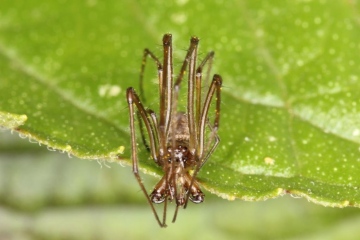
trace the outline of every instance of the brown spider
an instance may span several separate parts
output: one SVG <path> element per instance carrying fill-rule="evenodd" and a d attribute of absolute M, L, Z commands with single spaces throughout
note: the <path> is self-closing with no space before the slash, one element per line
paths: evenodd
<path fill-rule="evenodd" d="M 204 201 L 204 195 L 199 186 L 196 176 L 198 172 L 216 148 L 220 140 L 217 133 L 219 127 L 220 109 L 220 95 L 222 80 L 220 75 L 214 75 L 206 96 L 204 100 L 201 99 L 202 70 L 207 63 L 210 69 L 214 53 L 210 51 L 200 65 L 196 66 L 197 51 L 199 39 L 195 37 L 190 38 L 190 45 L 175 84 L 173 84 L 172 39 L 172 34 L 164 34 L 163 39 L 163 50 L 164 56 L 163 65 L 152 52 L 145 48 L 140 77 L 140 92 L 143 92 L 142 85 L 147 56 L 154 60 L 158 68 L 159 90 L 159 117 L 151 110 L 144 107 L 133 87 L 128 88 L 126 96 L 129 108 L 131 141 L 131 153 L 133 172 L 139 184 L 149 203 L 157 221 L 161 227 L 166 227 L 166 221 L 167 201 L 176 201 L 176 207 L 172 222 L 175 222 L 179 206 L 186 208 L 188 200 L 198 204 Z M 139 174 L 135 128 L 135 113 L 137 113 L 142 137 L 144 143 L 154 161 L 163 169 L 164 175 L 157 184 L 152 192 L 148 195 Z M 178 111 L 177 107 L 181 82 L 186 72 L 188 66 L 187 111 L 183 112 Z M 209 122 L 208 115 L 214 94 L 216 95 L 215 114 L 213 125 Z M 164 203 L 163 218 L 161 222 L 153 203 Z M 143 124 L 144 123 L 150 144 L 146 142 Z"/>

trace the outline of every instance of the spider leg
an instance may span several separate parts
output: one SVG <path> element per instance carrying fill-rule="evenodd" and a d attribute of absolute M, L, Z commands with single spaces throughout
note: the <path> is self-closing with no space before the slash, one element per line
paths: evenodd
<path fill-rule="evenodd" d="M 151 151 L 150 147 L 146 139 L 145 135 L 144 128 L 143 124 L 141 120 L 141 116 L 139 111 L 136 111 L 137 120 L 139 125 L 140 132 L 141 138 L 145 148 L 148 152 L 152 152 Z"/>
<path fill-rule="evenodd" d="M 146 101 L 144 89 L 144 74 L 147 61 L 148 56 L 149 57 L 157 64 L 159 82 L 163 81 L 160 79 L 162 76 L 162 65 L 158 58 L 148 49 L 146 49 L 148 48 L 144 49 L 141 67 L 139 83 L 139 90 L 141 98 L 143 103 L 146 103 Z M 144 127 L 142 121 L 141 122 L 141 117 L 138 111 L 137 112 L 137 118 L 139 125 L 140 132 L 142 141 L 147 151 L 150 152 L 150 147 L 146 140 L 145 135 Z"/>
<path fill-rule="evenodd" d="M 210 149 L 206 155 L 201 162 L 201 164 L 200 169 L 212 154 L 218 145 L 220 141 L 220 139 L 217 133 L 219 122 L 220 105 L 218 105 L 216 110 L 217 114 L 216 116 L 217 116 L 214 121 L 214 128 L 207 120 L 207 124 L 210 129 L 211 133 L 211 135 L 209 139 L 205 149 Z M 199 86 L 201 83 L 202 71 L 206 63 L 208 67 L 205 78 L 205 85 L 208 85 L 209 77 L 212 64 L 215 53 L 212 51 L 206 56 L 198 67 L 197 72 L 197 82 L 199 82 Z M 199 96 L 197 99 L 197 106 L 199 110 L 197 112 L 201 113 L 200 112 L 201 106 L 201 96 L 200 87 L 197 88 L 198 92 L 199 91 L 197 96 Z M 220 92 L 217 92 L 217 99 L 220 99 Z M 198 119 L 197 117 L 197 122 L 200 122 L 200 113 Z M 210 148 L 211 141 L 212 142 L 214 142 L 213 146 Z M 220 104 L 220 101 L 218 101 L 218 104 Z"/>
<path fill-rule="evenodd" d="M 176 204 L 176 206 L 174 214 L 172 221 L 172 223 L 175 223 L 177 217 L 178 211 L 180 205 Z"/>
<path fill-rule="evenodd" d="M 206 56 L 197 68 L 196 73 L 195 83 L 196 87 L 196 122 L 198 123 L 200 122 L 200 118 L 202 101 L 201 97 L 202 77 L 202 73 L 205 66 L 206 65 L 208 66 L 207 69 L 205 77 L 205 86 L 209 86 L 209 80 L 212 63 L 215 53 L 211 50 Z M 199 137 L 199 135 L 197 135 L 197 140 Z M 199 133 L 199 132 L 200 131 L 196 132 Z"/>
<path fill-rule="evenodd" d="M 214 76 L 207 95 L 205 100 L 200 119 L 199 124 L 199 147 L 197 152 L 198 152 L 199 159 L 203 159 L 204 150 L 205 128 L 206 123 L 207 125 L 208 113 L 211 102 L 215 92 L 216 92 L 216 96 L 215 117 L 213 127 L 213 131 L 217 132 L 217 131 L 219 127 L 220 113 L 221 95 L 221 91 L 222 79 L 220 75 L 215 74 Z"/>
<path fill-rule="evenodd" d="M 163 213 L 163 221 L 162 226 L 166 227 L 168 225 L 166 225 L 167 207 L 168 199 L 166 195 L 166 198 L 164 202 Z"/>
<path fill-rule="evenodd" d="M 198 162 L 193 174 L 189 188 L 190 190 L 201 167 L 206 161 L 210 155 L 208 154 L 213 152 L 218 144 L 219 143 L 219 139 L 216 134 L 219 126 L 220 114 L 221 95 L 221 91 L 222 79 L 220 75 L 214 74 L 213 79 L 208 91 L 207 95 L 205 99 L 199 123 L 199 134 L 197 154 L 197 160 Z M 216 94 L 216 104 L 215 117 L 213 127 L 213 132 L 215 139 L 215 143 L 209 153 L 204 157 L 204 148 L 205 130 L 205 126 L 207 123 L 209 109 L 215 92 Z M 190 194 L 190 192 L 188 192 L 187 196 L 185 201 L 184 208 L 186 208 Z"/>
<path fill-rule="evenodd" d="M 139 173 L 139 166 L 138 168 L 139 163 L 137 155 L 137 151 L 135 129 L 134 116 L 135 112 L 134 103 L 141 117 L 142 121 L 143 120 L 146 127 L 149 135 L 150 143 L 151 154 L 155 162 L 158 162 L 157 156 L 158 156 L 155 145 L 156 145 L 154 136 L 153 127 L 151 127 L 152 123 L 149 119 L 148 112 L 144 108 L 142 104 L 139 99 L 139 98 L 134 89 L 130 87 L 127 89 L 127 93 L 126 95 L 129 108 L 130 125 L 131 139 L 131 156 L 132 162 L 133 172 L 138 182 L 141 189 L 146 197 L 147 200 L 150 205 L 156 220 L 161 227 L 166 227 L 165 222 L 161 223 L 160 219 L 154 206 L 148 195 Z"/>
<path fill-rule="evenodd" d="M 146 102 L 145 97 L 143 84 L 144 80 L 144 74 L 147 61 L 148 56 L 149 57 L 156 63 L 158 70 L 158 78 L 162 77 L 161 76 L 161 73 L 163 68 L 161 63 L 157 57 L 148 49 L 146 49 L 148 48 L 144 49 L 141 67 L 139 83 L 139 89 L 140 95 L 144 103 Z M 161 82 L 161 80 L 158 81 Z"/>
<path fill-rule="evenodd" d="M 220 139 L 217 133 L 217 129 L 215 129 L 208 121 L 207 124 L 211 132 L 211 135 L 206 145 L 207 147 L 204 149 L 210 149 L 208 150 L 206 155 L 201 162 L 201 164 L 200 168 L 204 165 L 209 158 L 217 147 L 220 141 Z M 210 148 L 210 146 L 213 141 L 213 144 Z"/>
<path fill-rule="evenodd" d="M 172 108 L 172 103 L 173 85 L 172 87 L 173 79 L 173 73 L 172 50 L 172 34 L 165 34 L 163 37 L 163 70 L 159 73 L 161 73 L 161 77 L 159 77 L 159 93 L 160 93 L 159 122 L 158 128 L 159 132 L 160 154 L 165 154 L 166 147 L 167 143 L 167 138 L 172 119 L 171 120 Z"/>

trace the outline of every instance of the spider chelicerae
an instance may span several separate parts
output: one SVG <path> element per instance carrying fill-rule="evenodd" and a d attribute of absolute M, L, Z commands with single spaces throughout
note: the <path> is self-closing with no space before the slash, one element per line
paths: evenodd
<path fill-rule="evenodd" d="M 133 172 L 150 205 L 157 222 L 162 227 L 166 227 L 167 202 L 175 201 L 176 206 L 172 222 L 175 222 L 179 207 L 186 208 L 189 199 L 196 204 L 204 201 L 204 195 L 199 186 L 196 176 L 200 169 L 205 163 L 218 145 L 220 140 L 217 132 L 219 127 L 222 79 L 220 75 L 215 74 L 208 88 L 206 97 L 202 100 L 202 73 L 205 66 L 210 70 L 214 52 L 209 52 L 198 66 L 197 63 L 197 54 L 199 39 L 191 36 L 190 44 L 178 76 L 173 84 L 173 76 L 172 34 L 164 34 L 163 39 L 163 63 L 150 51 L 146 48 L 144 52 L 140 77 L 140 96 L 143 95 L 143 78 L 147 58 L 149 57 L 157 64 L 159 87 L 159 112 L 158 116 L 152 109 L 145 108 L 133 87 L 127 89 L 126 96 L 129 108 L 131 141 L 131 155 Z M 137 146 L 135 126 L 136 115 L 139 122 L 141 137 L 153 160 L 162 168 L 164 175 L 154 188 L 152 192 L 148 195 L 139 173 L 139 162 L 137 152 Z M 187 73 L 188 78 L 186 112 L 178 111 L 179 93 L 181 84 Z M 163 215 L 161 220 L 153 204 L 164 203 Z M 215 112 L 213 121 L 209 121 L 209 108 L 214 104 Z"/>

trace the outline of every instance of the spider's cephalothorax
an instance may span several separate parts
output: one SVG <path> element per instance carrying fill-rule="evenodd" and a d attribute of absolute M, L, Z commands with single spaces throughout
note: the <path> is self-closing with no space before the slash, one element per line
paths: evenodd
<path fill-rule="evenodd" d="M 172 34 L 165 34 L 163 38 L 164 59 L 162 64 L 151 51 L 145 48 L 140 77 L 140 94 L 144 96 L 143 85 L 143 76 L 147 58 L 149 57 L 154 60 L 158 68 L 159 90 L 159 112 L 158 116 L 150 109 L 146 109 L 135 91 L 132 87 L 127 89 L 127 100 L 129 106 L 133 172 L 151 207 L 157 221 L 161 227 L 166 227 L 166 214 L 168 201 L 177 203 L 173 219 L 175 223 L 179 206 L 186 208 L 188 200 L 198 204 L 204 201 L 204 195 L 200 188 L 196 177 L 198 172 L 216 148 L 220 140 L 217 134 L 220 116 L 220 93 L 222 81 L 220 75 L 214 75 L 205 98 L 201 99 L 202 83 L 202 69 L 207 65 L 210 70 L 214 52 L 210 52 L 198 66 L 197 63 L 197 50 L 199 39 L 193 36 L 190 41 L 190 46 L 174 84 L 173 81 L 172 46 Z M 148 195 L 139 174 L 135 128 L 135 119 L 134 115 L 138 116 L 139 123 L 142 140 L 155 162 L 162 167 L 164 175 L 155 187 L 153 191 Z M 186 112 L 179 112 L 177 107 L 181 83 L 186 73 L 188 74 L 187 97 Z M 164 213 L 161 222 L 153 203 L 164 203 Z M 213 122 L 209 121 L 208 113 L 212 102 L 213 96 L 215 96 L 215 113 Z"/>

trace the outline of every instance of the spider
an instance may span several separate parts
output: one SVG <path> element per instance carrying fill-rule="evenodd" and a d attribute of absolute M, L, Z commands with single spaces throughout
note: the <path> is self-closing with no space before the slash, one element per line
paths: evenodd
<path fill-rule="evenodd" d="M 217 132 L 219 127 L 222 77 L 216 73 L 213 77 L 204 100 L 201 97 L 202 72 L 205 65 L 209 65 L 208 72 L 215 52 L 209 52 L 201 63 L 197 67 L 197 52 L 199 40 L 197 37 L 191 37 L 190 44 L 175 83 L 173 83 L 172 34 L 164 34 L 163 39 L 163 63 L 148 49 L 144 50 L 140 76 L 140 92 L 143 96 L 143 77 L 147 58 L 149 57 L 156 63 L 158 70 L 159 92 L 159 115 L 155 114 L 153 110 L 145 108 L 133 87 L 127 89 L 126 96 L 129 108 L 131 143 L 131 150 L 132 170 L 151 208 L 156 220 L 161 227 L 166 227 L 167 202 L 175 201 L 176 206 L 172 221 L 175 223 L 179 207 L 186 208 L 189 199 L 194 203 L 203 203 L 205 194 L 200 189 L 196 176 L 200 169 L 206 162 L 220 142 Z M 137 114 L 142 139 L 154 162 L 162 168 L 164 175 L 154 188 L 152 192 L 148 195 L 139 173 L 139 162 L 137 154 L 137 146 L 135 128 L 135 118 Z M 182 81 L 188 71 L 188 78 L 186 112 L 178 111 L 179 92 Z M 215 94 L 215 113 L 213 123 L 209 121 L 208 113 L 213 100 Z M 154 204 L 164 203 L 163 215 L 161 221 L 154 205 Z M 145 140 L 146 132 L 149 143 Z"/>

